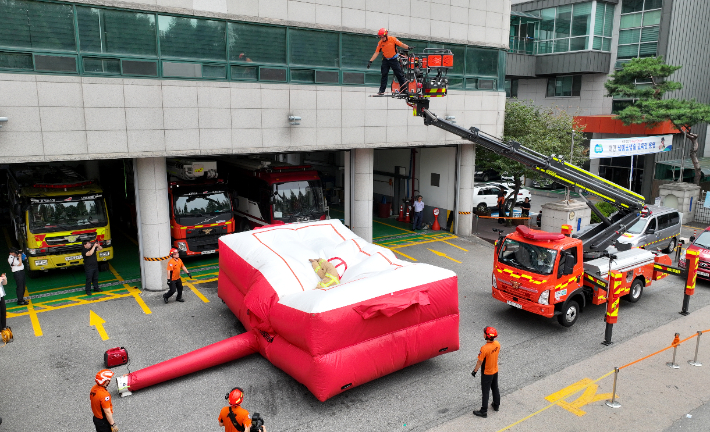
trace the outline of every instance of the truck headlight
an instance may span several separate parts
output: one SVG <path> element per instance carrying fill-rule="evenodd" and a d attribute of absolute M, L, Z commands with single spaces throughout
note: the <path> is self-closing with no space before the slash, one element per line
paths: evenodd
<path fill-rule="evenodd" d="M 43 266 L 48 264 L 48 260 L 44 259 L 45 260 L 35 260 L 34 263 L 37 266 Z"/>
<path fill-rule="evenodd" d="M 492 284 L 493 288 L 496 288 L 497 290 L 497 281 L 495 275 L 492 275 Z"/>
<path fill-rule="evenodd" d="M 104 251 L 99 253 L 99 257 L 105 257 L 110 256 L 110 251 Z"/>
<path fill-rule="evenodd" d="M 101 246 L 111 246 L 111 239 L 110 239 L 103 241 L 103 245 Z"/>
<path fill-rule="evenodd" d="M 548 290 L 546 290 L 540 294 L 538 301 L 539 304 L 548 305 L 549 303 L 549 299 L 550 291 Z"/>
<path fill-rule="evenodd" d="M 32 248 L 28 249 L 28 251 L 31 255 L 35 255 L 37 253 L 37 249 L 33 249 Z"/>
<path fill-rule="evenodd" d="M 177 245 L 179 250 L 185 252 L 187 251 L 187 247 L 185 243 L 183 242 L 178 242 Z"/>

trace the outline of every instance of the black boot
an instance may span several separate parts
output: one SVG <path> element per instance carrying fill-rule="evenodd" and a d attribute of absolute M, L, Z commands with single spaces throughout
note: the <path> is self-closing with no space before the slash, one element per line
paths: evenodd
<path fill-rule="evenodd" d="M 474 415 L 480 417 L 487 418 L 487 411 L 483 411 L 482 409 L 477 411 L 475 409 L 473 412 Z"/>

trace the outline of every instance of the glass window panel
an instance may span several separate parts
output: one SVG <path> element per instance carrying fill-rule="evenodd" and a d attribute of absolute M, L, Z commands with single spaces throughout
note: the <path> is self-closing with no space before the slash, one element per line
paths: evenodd
<path fill-rule="evenodd" d="M 641 42 L 651 42 L 658 41 L 659 33 L 659 27 L 652 27 L 648 28 L 643 28 L 641 34 Z"/>
<path fill-rule="evenodd" d="M 558 38 L 570 37 L 570 30 L 572 14 L 572 5 L 568 5 L 566 6 L 561 6 L 557 8 L 557 15 L 555 23 L 555 37 Z"/>
<path fill-rule="evenodd" d="M 163 76 L 168 77 L 177 77 L 198 78 L 202 78 L 202 68 L 200 64 L 190 63 L 166 62 L 162 62 L 163 72 Z"/>
<path fill-rule="evenodd" d="M 658 10 L 650 12 L 645 12 L 643 18 L 643 25 L 646 26 L 656 25 L 660 23 L 661 15 L 662 10 Z"/>
<path fill-rule="evenodd" d="M 641 26 L 642 18 L 642 13 L 635 13 L 637 14 L 623 15 L 621 16 L 620 27 L 621 29 L 637 27 Z"/>
<path fill-rule="evenodd" d="M 477 82 L 477 88 L 483 90 L 491 90 L 495 89 L 496 85 L 496 80 L 492 79 L 478 79 Z"/>
<path fill-rule="evenodd" d="M 365 84 L 368 85 L 375 85 L 379 86 L 380 84 L 381 76 L 382 75 L 378 74 L 368 73 L 370 74 L 365 74 Z"/>
<path fill-rule="evenodd" d="M 575 4 L 573 8 L 571 31 L 571 36 L 579 36 L 588 35 L 590 30 L 591 20 L 592 2 L 587 3 Z"/>
<path fill-rule="evenodd" d="M 622 0 L 622 14 L 641 11 L 643 8 L 643 4 L 644 0 Z"/>
<path fill-rule="evenodd" d="M 639 54 L 639 57 L 645 57 L 656 56 L 657 50 L 657 43 L 653 43 L 640 44 Z"/>
<path fill-rule="evenodd" d="M 466 51 L 466 59 L 465 63 L 466 75 L 487 76 L 498 76 L 498 60 L 499 54 L 497 50 L 490 50 L 468 47 Z"/>
<path fill-rule="evenodd" d="M 554 97 L 555 95 L 555 87 L 556 79 L 554 78 L 549 78 L 547 88 L 546 97 Z"/>
<path fill-rule="evenodd" d="M 92 73 L 100 73 L 121 74 L 121 68 L 119 59 L 112 59 L 90 58 L 84 58 L 83 63 L 84 71 Z"/>
<path fill-rule="evenodd" d="M 320 83 L 339 83 L 339 71 L 315 71 L 315 82 Z"/>
<path fill-rule="evenodd" d="M 605 8 L 605 3 L 597 2 L 595 14 L 595 18 L 594 35 L 602 35 L 603 33 L 604 24 Z"/>
<path fill-rule="evenodd" d="M 76 58 L 74 57 L 53 56 L 45 55 L 39 55 L 35 54 L 34 58 L 35 62 L 35 69 L 39 71 L 68 72 L 77 72 Z"/>
<path fill-rule="evenodd" d="M 572 96 L 580 96 L 581 91 L 582 79 L 582 75 L 576 75 L 572 77 Z"/>
<path fill-rule="evenodd" d="M 157 52 L 156 48 L 155 19 L 154 14 L 138 13 L 82 7 L 77 7 L 77 19 L 79 28 L 81 51 L 86 52 L 96 52 L 116 54 L 129 54 L 155 56 Z"/>
<path fill-rule="evenodd" d="M 604 38 L 599 37 L 595 37 L 594 36 L 592 49 L 595 50 L 601 50 L 602 48 L 602 39 Z"/>
<path fill-rule="evenodd" d="M 161 55 L 165 56 L 187 58 L 199 58 L 219 60 L 226 60 L 226 33 L 225 22 L 160 15 L 158 19 Z"/>
<path fill-rule="evenodd" d="M 615 6 L 610 4 L 606 4 L 606 8 L 604 22 L 604 30 L 603 35 L 608 37 L 612 36 L 613 27 L 614 15 Z"/>
<path fill-rule="evenodd" d="M 576 38 L 571 38 L 570 41 L 570 46 L 569 50 L 572 51 L 576 51 L 585 50 L 587 49 L 588 39 L 587 37 L 578 37 Z"/>
<path fill-rule="evenodd" d="M 285 69 L 259 67 L 259 79 L 263 81 L 269 81 L 286 82 L 287 74 L 287 70 Z"/>
<path fill-rule="evenodd" d="M 338 33 L 320 31 L 302 30 L 289 30 L 290 44 L 290 63 L 295 64 L 313 66 L 339 67 L 339 37 Z M 374 47 L 371 52 L 374 53 Z"/>
<path fill-rule="evenodd" d="M 538 43 L 538 54 L 544 54 L 551 53 L 553 52 L 554 42 L 552 41 L 543 41 Z"/>
<path fill-rule="evenodd" d="M 228 23 L 229 39 L 230 61 L 238 61 L 280 64 L 286 64 L 286 28 L 260 25 L 237 23 Z"/>
<path fill-rule="evenodd" d="M 122 60 L 122 68 L 124 76 L 125 75 L 152 76 L 157 76 L 157 62 L 148 61 L 144 61 Z"/>
<path fill-rule="evenodd" d="M 646 0 L 644 6 L 644 10 L 659 9 L 662 7 L 663 0 Z"/>
<path fill-rule="evenodd" d="M 554 41 L 555 45 L 554 48 L 554 52 L 556 53 L 561 52 L 565 52 L 569 51 L 569 39 L 561 39 Z"/>
<path fill-rule="evenodd" d="M 21 69 L 32 70 L 35 68 L 33 66 L 32 55 L 27 53 L 16 53 L 0 52 L 0 69 Z"/>
<path fill-rule="evenodd" d="M 291 81 L 299 82 L 314 83 L 315 81 L 315 70 L 305 70 L 291 69 Z"/>
<path fill-rule="evenodd" d="M 464 86 L 464 79 L 459 77 L 449 77 L 449 82 L 448 86 L 449 88 L 458 89 L 462 89 Z"/>
<path fill-rule="evenodd" d="M 234 80 L 258 80 L 258 71 L 256 66 L 252 67 L 240 66 L 231 66 L 231 78 Z"/>
<path fill-rule="evenodd" d="M 555 22 L 556 12 L 555 8 L 550 8 L 541 10 L 541 17 L 539 37 L 542 40 L 554 39 L 554 26 Z"/>
<path fill-rule="evenodd" d="M 630 30 L 623 30 L 619 32 L 619 44 L 621 45 L 635 43 L 639 42 L 641 32 L 640 29 L 632 29 Z"/>
<path fill-rule="evenodd" d="M 226 66 L 222 65 L 202 65 L 202 74 L 203 78 L 215 78 L 226 79 Z"/>
<path fill-rule="evenodd" d="M 19 0 L 0 0 L 0 16 L 2 20 L 0 27 L 0 45 L 13 47 L 47 49 L 65 50 L 76 51 L 74 34 L 73 15 L 73 9 L 72 5 Z"/>
<path fill-rule="evenodd" d="M 638 45 L 634 44 L 635 45 L 629 45 L 619 46 L 617 56 L 621 59 L 637 57 L 638 55 Z"/>
<path fill-rule="evenodd" d="M 572 76 L 567 76 L 565 77 L 561 77 L 557 79 L 555 84 L 556 90 L 555 96 L 572 96 L 573 78 Z"/>
<path fill-rule="evenodd" d="M 343 84 L 364 84 L 365 82 L 365 77 L 364 73 L 356 72 L 343 72 Z"/>
<path fill-rule="evenodd" d="M 607 52 L 611 50 L 611 43 L 612 39 L 610 38 L 604 38 L 602 46 L 602 51 L 603 51 Z"/>
<path fill-rule="evenodd" d="M 367 65 L 367 61 L 375 51 L 378 40 L 375 38 L 370 36 L 349 34 L 342 34 L 342 52 L 341 63 L 342 67 L 357 69 L 365 69 Z"/>

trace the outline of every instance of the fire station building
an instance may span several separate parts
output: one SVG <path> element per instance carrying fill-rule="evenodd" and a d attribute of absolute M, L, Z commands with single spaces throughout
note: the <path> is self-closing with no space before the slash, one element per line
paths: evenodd
<path fill-rule="evenodd" d="M 398 208 L 401 197 L 392 192 L 390 178 L 405 182 L 406 192 L 417 191 L 424 195 L 428 209 L 435 207 L 455 213 L 455 232 L 467 236 L 472 230 L 471 212 L 475 146 L 435 128 L 427 128 L 402 100 L 374 97 L 380 83 L 379 58 L 369 70 L 366 65 L 377 44 L 376 32 L 382 27 L 415 48 L 444 47 L 453 50 L 455 61 L 450 76 L 449 97 L 432 99 L 431 111 L 497 136 L 502 136 L 505 100 L 506 55 L 509 39 L 511 0 L 145 0 L 141 1 L 85 0 L 72 1 L 0 0 L 0 118 L 0 141 L 4 164 L 64 162 L 84 165 L 88 174 L 105 184 L 125 182 L 125 177 L 103 169 L 105 161 L 121 160 L 133 169 L 140 254 L 144 257 L 163 257 L 171 248 L 166 157 L 233 157 L 237 155 L 276 155 L 301 164 L 311 159 L 334 165 L 344 192 L 345 222 L 361 237 L 371 241 L 373 205 L 384 196 Z M 165 280 L 164 262 L 141 261 L 143 288 L 161 290 Z"/>

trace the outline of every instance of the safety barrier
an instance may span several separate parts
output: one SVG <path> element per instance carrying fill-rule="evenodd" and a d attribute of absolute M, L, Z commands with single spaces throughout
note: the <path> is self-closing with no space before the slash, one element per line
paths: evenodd
<path fill-rule="evenodd" d="M 170 255 L 167 255 L 169 256 L 154 258 L 148 257 L 144 257 L 144 260 L 147 261 L 161 261 L 166 260 L 170 258 Z"/>
<path fill-rule="evenodd" d="M 517 220 L 525 220 L 529 221 L 526 224 L 529 228 L 530 224 L 529 222 L 532 218 L 530 217 L 512 217 L 504 216 L 506 217 L 492 216 L 485 216 L 475 215 L 475 225 L 474 234 L 478 235 L 478 223 L 479 219 L 494 219 Z"/>

